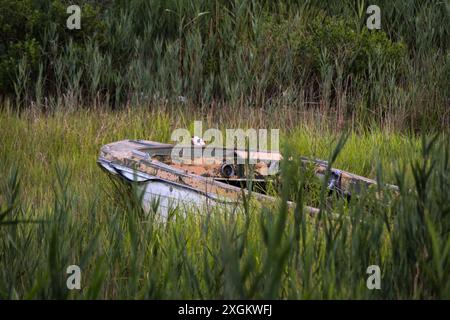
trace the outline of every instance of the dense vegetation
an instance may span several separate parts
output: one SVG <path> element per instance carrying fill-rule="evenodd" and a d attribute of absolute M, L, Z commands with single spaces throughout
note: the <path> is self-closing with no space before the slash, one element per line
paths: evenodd
<path fill-rule="evenodd" d="M 81 30 L 68 30 L 65 25 L 67 0 L 2 0 L 0 4 L 0 24 L 2 28 L 0 43 L 0 94 L 17 108 L 25 108 L 34 105 L 37 109 L 48 111 L 60 106 L 66 109 L 88 108 L 97 105 L 114 108 L 142 105 L 152 108 L 159 104 L 187 104 L 192 110 L 204 112 L 215 105 L 240 105 L 274 114 L 287 105 L 294 113 L 319 112 L 324 116 L 328 115 L 341 126 L 348 120 L 358 124 L 384 126 L 409 130 L 447 128 L 449 118 L 449 99 L 448 80 L 450 76 L 449 31 L 450 19 L 448 2 L 442 1 L 372 1 L 381 7 L 382 29 L 369 31 L 365 25 L 367 17 L 365 10 L 369 4 L 365 1 L 228 1 L 212 0 L 186 1 L 182 0 L 82 1 Z"/>
<path fill-rule="evenodd" d="M 423 1 L 261 0 L 122 0 L 82 1 L 81 30 L 66 29 L 67 10 L 70 0 L 0 0 L 0 215 L 0 299 L 71 298 L 261 298 L 450 299 L 450 142 L 449 138 L 450 100 L 449 3 L 437 0 Z M 310 174 L 294 161 L 282 163 L 283 186 L 278 192 L 279 200 L 294 199 L 298 206 L 290 210 L 281 201 L 269 208 L 249 200 L 237 215 L 211 208 L 210 212 L 185 212 L 178 209 L 165 224 L 152 212 L 145 213 L 136 204 L 135 194 L 112 180 L 95 165 L 100 146 L 121 139 L 145 139 L 168 142 L 173 128 L 191 128 L 193 120 L 202 120 L 205 128 L 281 128 L 283 154 L 296 160 L 298 155 L 329 160 L 336 167 L 379 180 L 379 189 L 366 192 L 349 201 L 328 198 L 325 186 L 311 181 Z M 67 291 L 67 265 L 78 264 L 82 271 L 82 290 Z M 365 10 L 370 3 L 381 7 L 381 30 L 367 30 Z M 382 277 L 381 290 L 367 290 L 367 266 L 380 265 Z M 322 210 L 316 217 L 303 213 L 303 205 L 314 205 Z M 384 189 L 383 182 L 399 185 L 398 195 Z"/>

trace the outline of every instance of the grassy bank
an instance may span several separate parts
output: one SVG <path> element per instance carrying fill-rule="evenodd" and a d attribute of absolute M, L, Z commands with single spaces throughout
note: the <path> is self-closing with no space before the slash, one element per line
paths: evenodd
<path fill-rule="evenodd" d="M 192 212 L 185 217 L 180 212 L 164 225 L 129 204 L 129 200 L 121 201 L 111 183 L 95 163 L 101 145 L 118 139 L 137 138 L 169 142 L 171 131 L 177 127 L 189 127 L 195 115 L 181 117 L 168 111 L 150 112 L 137 109 L 132 112 L 77 111 L 71 113 L 57 112 L 51 115 L 30 112 L 19 115 L 5 111 L 0 114 L 0 173 L 2 177 L 0 193 L 0 298 L 356 298 L 450 298 L 450 292 L 450 206 L 448 198 L 449 176 L 448 136 L 440 135 L 433 145 L 412 136 L 405 137 L 397 133 L 353 131 L 335 161 L 335 166 L 400 185 L 400 195 L 396 197 L 384 191 L 381 197 L 369 192 L 349 204 L 339 201 L 331 208 L 324 203 L 325 188 L 313 197 L 303 191 L 308 178 L 295 164 L 283 166 L 283 178 L 287 187 L 280 192 L 282 198 L 293 195 L 300 205 L 313 201 L 324 210 L 317 218 L 303 215 L 300 209 L 290 211 L 283 207 L 269 208 L 250 207 L 238 216 L 213 211 L 199 215 Z M 282 144 L 288 152 L 328 159 L 341 137 L 336 130 L 300 124 L 282 131 Z M 82 268 L 82 291 L 67 291 L 65 269 L 73 263 Z M 382 274 L 382 290 L 368 290 L 366 286 L 366 268 L 374 264 L 380 266 Z M 215 121 L 206 117 L 205 126 L 213 126 Z M 220 125 L 231 127 L 238 125 L 230 122 Z M 241 120 L 241 127 L 252 125 Z"/>

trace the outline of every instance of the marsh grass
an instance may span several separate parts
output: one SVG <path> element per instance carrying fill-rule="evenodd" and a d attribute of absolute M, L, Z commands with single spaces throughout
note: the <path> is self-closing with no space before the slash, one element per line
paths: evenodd
<path fill-rule="evenodd" d="M 166 103 L 177 104 L 189 112 L 221 114 L 222 118 L 241 113 L 256 119 L 280 113 L 279 121 L 294 128 L 299 119 L 320 115 L 342 127 L 349 123 L 353 126 L 374 126 L 409 131 L 449 129 L 449 106 L 448 84 L 450 65 L 448 24 L 450 20 L 448 5 L 443 1 L 331 1 L 245 1 L 199 0 L 195 1 L 169 0 L 99 2 L 81 1 L 84 27 L 79 32 L 67 30 L 65 26 L 67 0 L 33 2 L 28 0 L 24 2 L 9 1 L 4 4 L 5 32 L 0 70 L 0 100 L 13 104 L 15 109 L 27 109 L 32 105 L 41 110 L 90 108 L 94 105 L 107 109 L 124 109 L 140 105 L 149 107 Z M 365 25 L 367 16 L 365 10 L 369 4 L 378 4 L 382 11 L 382 30 L 368 31 Z M 23 18 L 29 14 L 25 30 Z"/>
<path fill-rule="evenodd" d="M 60 299 L 113 298 L 136 299 L 218 298 L 355 299 L 450 298 L 450 209 L 448 197 L 449 181 L 449 141 L 447 136 L 408 139 L 398 134 L 350 132 L 344 144 L 340 134 L 303 127 L 283 132 L 283 152 L 328 159 L 336 166 L 389 183 L 396 183 L 401 189 L 397 197 L 380 185 L 379 190 L 365 192 L 348 203 L 337 198 L 330 206 L 326 197 L 326 190 L 319 185 L 315 194 L 308 193 L 309 176 L 303 167 L 294 161 L 282 164 L 283 186 L 279 194 L 280 202 L 274 207 L 262 207 L 249 202 L 242 214 L 213 210 L 203 213 L 174 211 L 164 224 L 151 213 L 144 215 L 139 205 L 132 205 L 133 193 L 127 198 L 120 184 L 115 186 L 95 162 L 101 144 L 125 138 L 143 138 L 169 142 L 171 128 L 180 125 L 168 114 L 139 112 L 95 113 L 77 111 L 73 113 L 56 113 L 50 116 L 2 112 L 0 116 L 1 154 L 0 225 L 0 295 L 2 299 L 56 298 Z M 80 265 L 82 272 L 82 290 L 69 292 L 66 287 L 66 267 L 72 264 Z M 368 290 L 366 268 L 374 264 L 380 266 L 382 273 L 382 290 Z M 305 215 L 301 207 L 312 202 L 323 210 L 316 216 Z M 293 197 L 298 204 L 298 208 L 290 209 L 282 201 Z"/>

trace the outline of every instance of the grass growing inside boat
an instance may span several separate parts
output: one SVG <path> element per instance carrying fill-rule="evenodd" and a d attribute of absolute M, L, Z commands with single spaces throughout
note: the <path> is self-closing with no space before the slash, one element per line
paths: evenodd
<path fill-rule="evenodd" d="M 304 192 L 305 176 L 294 163 L 283 165 L 284 186 L 281 199 L 293 195 L 300 206 L 314 202 L 324 210 L 318 217 L 305 216 L 300 209 L 248 207 L 242 215 L 214 212 L 200 214 L 176 212 L 165 225 L 150 216 L 144 217 L 139 207 L 127 205 L 129 201 L 121 202 L 111 182 L 95 163 L 101 145 L 124 138 L 140 138 L 169 142 L 171 130 L 179 126 L 188 126 L 192 118 L 175 123 L 173 114 L 138 111 L 113 113 L 82 111 L 71 113 L 57 112 L 51 115 L 17 115 L 3 110 L 0 114 L 0 175 L 0 299 L 62 298 L 66 299 L 99 298 L 345 298 L 450 298 L 450 255 L 449 148 L 448 136 L 417 138 L 379 132 L 351 132 L 344 146 L 335 150 L 342 135 L 331 130 L 321 130 L 301 126 L 282 133 L 282 146 L 290 153 L 328 159 L 334 150 L 337 155 L 334 166 L 400 186 L 400 194 L 397 198 L 384 191 L 364 194 L 350 203 L 339 201 L 330 209 L 325 203 L 324 189 L 313 195 Z M 66 285 L 66 267 L 73 264 L 80 265 L 82 272 L 82 290 L 68 291 Z M 380 265 L 382 277 L 381 290 L 369 290 L 366 286 L 368 265 Z"/>

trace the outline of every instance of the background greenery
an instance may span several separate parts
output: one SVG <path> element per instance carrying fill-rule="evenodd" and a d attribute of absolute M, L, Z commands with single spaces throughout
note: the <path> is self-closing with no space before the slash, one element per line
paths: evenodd
<path fill-rule="evenodd" d="M 34 105 L 39 109 L 52 110 L 61 105 L 65 108 L 90 108 L 94 105 L 115 109 L 139 105 L 155 108 L 161 103 L 184 104 L 192 110 L 205 112 L 213 105 L 240 105 L 274 114 L 287 105 L 294 113 L 319 112 L 341 126 L 348 121 L 358 124 L 410 130 L 447 128 L 449 119 L 449 92 L 450 64 L 449 43 L 450 7 L 447 1 L 371 1 L 381 7 L 382 29 L 370 31 L 365 27 L 367 16 L 365 11 L 369 3 L 365 1 L 331 1 L 309 0 L 302 1 L 210 0 L 186 1 L 182 0 L 82 1 L 82 30 L 69 30 L 65 27 L 67 0 L 1 0 L 0 5 L 1 38 L 0 43 L 0 94 L 20 109 Z"/>

